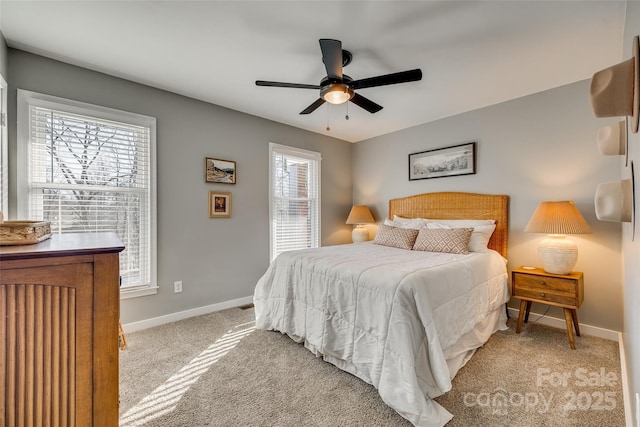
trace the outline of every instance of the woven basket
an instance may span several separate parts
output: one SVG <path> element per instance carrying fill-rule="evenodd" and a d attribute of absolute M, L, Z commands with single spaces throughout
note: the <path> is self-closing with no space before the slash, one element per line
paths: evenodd
<path fill-rule="evenodd" d="M 19 221 L 5 221 L 0 224 L 0 245 L 14 245 L 35 244 L 51 237 L 51 230 L 50 223 L 46 221 L 35 221 L 21 220 Z"/>

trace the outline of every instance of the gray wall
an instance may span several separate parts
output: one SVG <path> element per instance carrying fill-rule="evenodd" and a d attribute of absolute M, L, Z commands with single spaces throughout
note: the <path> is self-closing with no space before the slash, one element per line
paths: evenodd
<path fill-rule="evenodd" d="M 344 224 L 352 203 L 352 144 L 248 115 L 153 88 L 9 48 L 9 71 L 12 76 L 9 94 L 10 117 L 15 117 L 17 88 L 58 96 L 156 117 L 157 121 L 158 189 L 158 295 L 122 300 L 121 315 L 123 324 L 253 295 L 254 285 L 269 264 L 268 163 L 268 142 L 274 142 L 322 152 L 322 245 L 350 242 L 351 227 Z M 204 156 L 237 161 L 237 184 L 231 185 L 204 183 Z M 232 191 L 232 219 L 208 219 L 208 194 L 209 190 Z M 15 207 L 16 147 L 15 118 L 10 122 L 10 205 Z M 177 280 L 183 280 L 183 293 L 174 294 L 172 283 Z M 15 208 L 9 214 L 15 218 Z"/>
<path fill-rule="evenodd" d="M 640 350 L 640 230 L 640 216 L 637 212 L 640 207 L 640 191 L 638 187 L 640 181 L 640 133 L 629 133 L 629 159 L 634 162 L 635 187 L 636 227 L 635 236 L 632 236 L 632 229 L 628 224 L 623 227 L 624 279 L 624 321 L 623 336 L 625 357 L 628 369 L 628 382 L 631 389 L 632 415 L 636 420 L 631 425 L 640 425 L 640 419 L 636 418 L 640 410 L 637 406 L 640 399 Z M 633 37 L 640 35 L 640 2 L 628 1 L 627 6 L 624 38 L 623 59 L 625 60 L 631 57 Z M 622 175 L 625 179 L 631 176 L 629 167 L 623 167 Z"/>
<path fill-rule="evenodd" d="M 354 202 L 373 206 L 377 220 L 384 219 L 388 213 L 387 199 L 428 192 L 445 191 L 462 191 L 510 195 L 510 228 L 508 246 L 509 269 L 524 265 L 540 265 L 536 252 L 538 243 L 545 235 L 524 233 L 523 231 L 538 203 L 545 200 L 573 200 L 592 227 L 594 234 L 571 236 L 579 246 L 579 258 L 575 269 L 585 273 L 585 301 L 578 313 L 581 323 L 618 331 L 622 329 L 622 299 L 621 228 L 619 224 L 599 222 L 595 217 L 593 198 L 598 183 L 620 178 L 620 158 L 605 158 L 599 154 L 595 141 L 596 132 L 602 123 L 593 117 L 589 100 L 589 82 L 584 81 L 404 130 L 358 143 L 354 146 Z M 408 181 L 408 154 L 471 141 L 477 141 L 477 171 L 475 175 Z M 548 314 L 564 320 L 561 310 L 552 307 Z M 534 304 L 532 311 L 542 313 L 547 307 Z"/>
<path fill-rule="evenodd" d="M 8 82 L 8 50 L 6 42 L 3 35 L 0 30 L 0 75 L 2 75 L 5 81 Z"/>

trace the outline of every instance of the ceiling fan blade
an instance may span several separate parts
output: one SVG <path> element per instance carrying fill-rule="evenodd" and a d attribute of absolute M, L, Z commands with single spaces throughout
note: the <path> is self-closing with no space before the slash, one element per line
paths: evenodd
<path fill-rule="evenodd" d="M 258 80 L 254 83 L 258 86 L 280 87 L 289 88 L 315 89 L 317 90 L 321 89 L 319 85 L 302 84 L 281 82 L 267 81 Z"/>
<path fill-rule="evenodd" d="M 350 101 L 371 113 L 375 113 L 381 110 L 383 107 L 367 98 L 356 93 L 350 100 Z"/>
<path fill-rule="evenodd" d="M 406 71 L 373 77 L 353 81 L 348 85 L 353 89 L 360 89 L 407 82 L 418 81 L 422 79 L 422 71 L 419 69 L 415 69 Z"/>
<path fill-rule="evenodd" d="M 331 79 L 342 81 L 343 76 L 342 69 L 342 60 L 343 58 L 341 41 L 332 39 L 320 39 L 319 41 L 322 52 L 324 64 L 327 72 L 327 76 Z"/>
<path fill-rule="evenodd" d="M 318 98 L 315 102 L 310 105 L 300 113 L 301 115 L 310 114 L 323 104 L 325 103 L 325 100 L 321 98 Z"/>

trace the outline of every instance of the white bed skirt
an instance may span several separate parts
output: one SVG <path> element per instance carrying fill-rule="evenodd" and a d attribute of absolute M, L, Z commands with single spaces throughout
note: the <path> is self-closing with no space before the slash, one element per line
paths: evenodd
<path fill-rule="evenodd" d="M 483 345 L 495 332 L 508 329 L 506 325 L 507 315 L 505 305 L 494 310 L 482 321 L 476 325 L 474 329 L 462 336 L 459 341 L 452 346 L 448 351 L 447 364 L 449 368 L 451 380 L 457 373 L 471 358 L 477 349 Z"/>

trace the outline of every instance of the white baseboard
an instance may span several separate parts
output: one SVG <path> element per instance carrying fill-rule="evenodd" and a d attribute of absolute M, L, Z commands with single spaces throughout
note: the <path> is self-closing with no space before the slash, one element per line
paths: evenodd
<path fill-rule="evenodd" d="M 588 335 L 606 339 L 618 342 L 619 340 L 619 332 L 594 326 L 584 324 L 580 322 L 580 332 L 586 335 Z M 566 329 L 566 320 L 548 316 L 544 316 L 530 311 L 529 321 L 561 329 Z M 509 307 L 509 313 L 510 317 L 518 318 L 519 310 L 520 309 Z"/>
<path fill-rule="evenodd" d="M 619 347 L 621 370 L 621 383 L 623 394 L 624 410 L 626 422 L 626 427 L 633 427 L 633 422 L 631 398 L 631 390 L 629 387 L 627 366 L 622 333 L 619 333 L 619 340 L 618 338 Z"/>
<path fill-rule="evenodd" d="M 189 318 L 227 309 L 241 306 L 253 303 L 253 296 L 250 296 L 241 298 L 201 307 L 169 314 L 136 322 L 128 323 L 123 325 L 123 330 L 127 333 L 145 329 Z"/>

